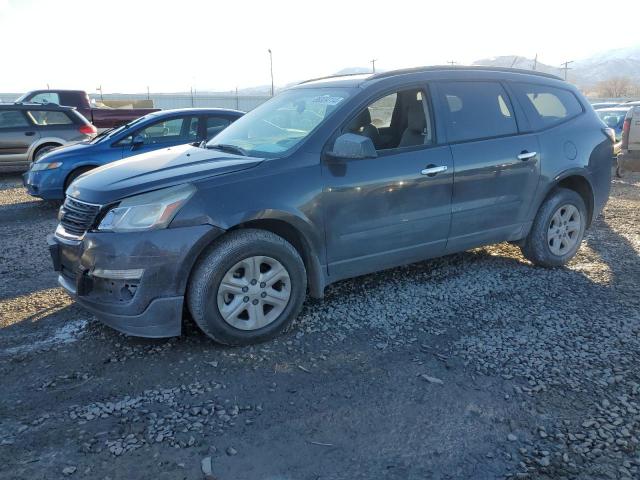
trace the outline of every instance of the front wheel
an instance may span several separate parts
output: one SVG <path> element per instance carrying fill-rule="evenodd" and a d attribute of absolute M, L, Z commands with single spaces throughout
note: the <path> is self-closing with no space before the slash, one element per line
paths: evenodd
<path fill-rule="evenodd" d="M 537 214 L 530 232 L 521 248 L 524 256 L 534 264 L 547 267 L 553 267 L 565 265 L 575 256 L 581 244 L 587 224 L 587 209 L 581 196 L 573 190 L 557 188 L 542 204 Z"/>
<path fill-rule="evenodd" d="M 187 288 L 187 304 L 193 318 L 202 331 L 217 342 L 229 345 L 243 345 L 261 342 L 270 339 L 285 329 L 300 312 L 306 293 L 307 279 L 304 264 L 297 250 L 287 241 L 271 232 L 254 229 L 246 229 L 230 232 L 210 247 L 196 265 Z"/>

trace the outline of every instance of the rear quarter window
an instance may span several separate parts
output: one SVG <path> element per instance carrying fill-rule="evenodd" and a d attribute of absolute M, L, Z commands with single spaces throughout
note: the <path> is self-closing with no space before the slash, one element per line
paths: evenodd
<path fill-rule="evenodd" d="M 34 111 L 28 111 L 27 113 L 35 123 L 40 126 L 65 125 L 69 125 L 73 123 L 71 119 L 65 112 L 59 111 L 53 111 L 38 110 Z"/>
<path fill-rule="evenodd" d="M 547 128 L 562 123 L 583 113 L 582 105 L 571 91 L 559 88 L 543 85 L 524 83 L 512 83 L 512 88 L 518 100 L 522 105 L 531 123 L 533 128 L 537 130 Z"/>

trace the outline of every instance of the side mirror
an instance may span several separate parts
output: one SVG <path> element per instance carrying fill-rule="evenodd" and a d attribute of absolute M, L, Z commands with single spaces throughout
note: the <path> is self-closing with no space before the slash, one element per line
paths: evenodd
<path fill-rule="evenodd" d="M 145 140 L 143 136 L 141 135 L 135 135 L 132 140 L 131 145 L 132 148 L 137 148 L 141 146 L 145 143 Z"/>
<path fill-rule="evenodd" d="M 377 158 L 377 153 L 372 140 L 368 137 L 351 133 L 346 133 L 339 136 L 336 140 L 334 144 L 333 150 L 327 153 L 330 157 L 349 159 L 354 159 Z"/>

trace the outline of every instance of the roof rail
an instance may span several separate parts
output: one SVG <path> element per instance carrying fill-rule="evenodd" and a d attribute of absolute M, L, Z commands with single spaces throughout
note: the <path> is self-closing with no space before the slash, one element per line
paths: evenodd
<path fill-rule="evenodd" d="M 462 71 L 466 70 L 489 71 L 511 73 L 516 73 L 534 75 L 559 80 L 563 80 L 563 79 L 555 75 L 537 71 L 531 70 L 503 67 L 484 66 L 480 65 L 465 66 L 461 65 L 457 66 L 453 65 L 446 65 L 444 66 L 436 65 L 434 66 L 427 66 L 417 67 L 395 70 L 388 71 L 373 75 L 366 80 L 370 81 L 397 75 L 435 71 Z"/>
<path fill-rule="evenodd" d="M 308 83 L 315 81 L 334 78 L 345 77 L 362 75 L 366 75 L 370 73 L 371 72 L 362 72 L 358 73 L 335 74 L 326 76 L 319 77 L 305 80 L 296 84 L 296 85 L 300 85 Z"/>

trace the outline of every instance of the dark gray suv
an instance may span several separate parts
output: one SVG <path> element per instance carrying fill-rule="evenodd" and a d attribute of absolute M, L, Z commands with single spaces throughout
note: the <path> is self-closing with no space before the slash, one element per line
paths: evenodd
<path fill-rule="evenodd" d="M 285 328 L 298 315 L 307 294 L 320 299 L 326 286 L 339 280 L 497 242 L 516 242 L 530 262 L 547 267 L 563 266 L 576 254 L 586 230 L 602 209 L 609 195 L 613 136 L 577 89 L 554 76 L 510 69 L 429 67 L 366 75 L 344 76 L 312 80 L 288 89 L 235 122 L 205 145 L 172 147 L 113 163 L 81 177 L 69 187 L 56 232 L 48 240 L 60 283 L 103 322 L 127 334 L 156 337 L 180 335 L 184 308 L 210 338 L 225 344 L 244 344 L 266 340 Z"/>
<path fill-rule="evenodd" d="M 91 139 L 97 135 L 97 129 L 72 107 L 23 103 L 13 103 L 9 104 L 0 104 L 0 171 L 27 170 L 32 162 L 38 159 L 56 147 Z"/>

